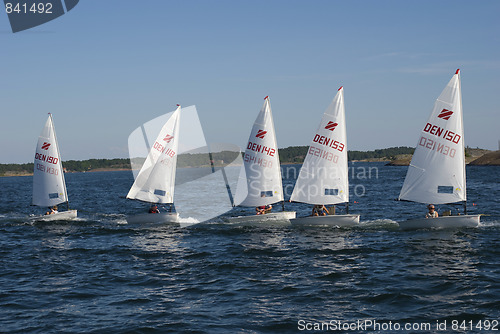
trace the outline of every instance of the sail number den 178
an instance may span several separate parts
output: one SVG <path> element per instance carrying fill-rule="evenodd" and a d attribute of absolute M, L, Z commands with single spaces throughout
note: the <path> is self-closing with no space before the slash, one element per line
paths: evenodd
<path fill-rule="evenodd" d="M 168 148 L 155 141 L 153 148 L 158 151 L 162 154 L 164 154 L 170 157 L 175 157 L 173 156 L 177 153 L 170 148 Z"/>

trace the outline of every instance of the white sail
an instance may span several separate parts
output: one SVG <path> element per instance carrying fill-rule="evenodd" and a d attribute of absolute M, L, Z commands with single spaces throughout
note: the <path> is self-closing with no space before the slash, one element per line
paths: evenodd
<path fill-rule="evenodd" d="M 440 204 L 457 202 L 466 200 L 466 185 L 463 123 L 460 78 L 460 71 L 458 70 L 436 101 L 432 112 L 421 133 L 400 194 L 399 199 L 423 203 L 429 203 Z"/>
<path fill-rule="evenodd" d="M 139 200 L 152 203 L 173 203 L 176 171 L 176 165 L 178 152 L 180 112 L 181 109 L 179 105 L 178 107 L 162 128 L 151 148 L 148 155 L 126 198 Z"/>
<path fill-rule="evenodd" d="M 291 196 L 291 201 L 313 204 L 334 204 L 348 202 L 349 198 L 348 173 L 348 162 L 346 140 L 345 112 L 343 92 L 343 87 L 340 87 L 335 97 L 330 105 L 325 112 L 318 128 L 312 140 Z"/>
<path fill-rule="evenodd" d="M 32 201 L 33 205 L 44 206 L 54 206 L 68 201 L 66 188 L 59 150 L 52 118 L 50 113 L 47 121 L 38 139 L 34 161 L 33 190 L 33 196 Z"/>
<path fill-rule="evenodd" d="M 244 163 L 240 173 L 235 198 L 235 204 L 242 206 L 260 206 L 275 203 L 283 200 L 283 192 L 279 158 L 272 114 L 269 98 L 266 97 L 262 108 L 254 123 L 246 148 L 243 159 Z"/>

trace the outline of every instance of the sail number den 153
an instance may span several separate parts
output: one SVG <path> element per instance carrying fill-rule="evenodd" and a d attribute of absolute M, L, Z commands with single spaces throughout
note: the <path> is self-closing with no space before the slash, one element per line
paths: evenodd
<path fill-rule="evenodd" d="M 334 140 L 325 136 L 321 136 L 318 134 L 316 134 L 313 140 L 313 142 L 318 143 L 337 150 L 340 152 L 344 151 L 345 146 L 344 144 L 336 140 Z"/>

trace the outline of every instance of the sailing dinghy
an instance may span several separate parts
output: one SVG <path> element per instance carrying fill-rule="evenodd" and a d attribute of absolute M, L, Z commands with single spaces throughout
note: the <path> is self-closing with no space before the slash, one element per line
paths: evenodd
<path fill-rule="evenodd" d="M 158 204 L 169 205 L 168 212 L 147 213 L 126 217 L 127 223 L 177 223 L 179 219 L 178 213 L 173 211 L 174 190 L 176 173 L 180 117 L 181 106 L 178 106 L 171 116 L 163 126 L 150 150 L 148 155 L 133 184 L 126 198 L 137 200 L 149 203 L 153 205 Z"/>
<path fill-rule="evenodd" d="M 264 104 L 253 125 L 243 159 L 243 165 L 240 171 L 234 203 L 240 206 L 262 208 L 278 202 L 282 202 L 282 211 L 278 212 L 268 212 L 264 214 L 257 214 L 246 216 L 242 216 L 229 218 L 229 222 L 233 224 L 247 224 L 251 225 L 270 224 L 289 224 L 289 219 L 295 218 L 295 212 L 284 211 L 284 200 L 281 171 L 272 113 L 270 104 L 269 97 L 264 98 Z"/>
<path fill-rule="evenodd" d="M 37 143 L 34 161 L 33 190 L 32 204 L 38 206 L 45 207 L 52 208 L 63 203 L 67 203 L 68 211 L 59 211 L 49 214 L 41 216 L 34 216 L 34 220 L 50 221 L 59 220 L 69 220 L 77 217 L 77 210 L 70 210 L 62 163 L 59 151 L 52 115 L 50 114 L 40 135 Z"/>
<path fill-rule="evenodd" d="M 405 221 L 398 223 L 402 229 L 475 227 L 479 225 L 480 215 L 467 215 L 466 200 L 466 179 L 464 141 L 460 73 L 458 69 L 435 103 L 432 112 L 421 133 L 404 182 L 398 200 L 410 201 L 419 203 L 448 204 L 463 202 L 464 214 L 462 215 L 415 219 Z"/>
<path fill-rule="evenodd" d="M 350 226 L 359 224 L 359 214 L 348 214 L 349 189 L 348 178 L 348 161 L 346 141 L 345 109 L 344 104 L 343 87 L 340 87 L 335 97 L 323 116 L 309 148 L 291 196 L 291 201 L 317 205 L 330 206 L 345 203 L 347 214 L 335 215 L 335 207 L 330 208 L 327 215 L 302 217 L 291 219 L 292 225 Z"/>

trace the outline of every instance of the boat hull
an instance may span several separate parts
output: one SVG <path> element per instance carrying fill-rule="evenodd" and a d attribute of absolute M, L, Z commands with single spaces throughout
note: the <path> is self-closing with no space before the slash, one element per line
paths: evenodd
<path fill-rule="evenodd" d="M 177 224 L 179 220 L 179 216 L 177 212 L 169 212 L 167 213 L 150 213 L 140 214 L 132 216 L 128 216 L 126 219 L 128 224 Z"/>
<path fill-rule="evenodd" d="M 296 212 L 290 211 L 285 211 L 281 212 L 277 212 L 260 215 L 242 216 L 228 218 L 230 224 L 250 226 L 275 225 L 290 225 L 290 219 L 296 218 Z"/>
<path fill-rule="evenodd" d="M 40 221 L 52 221 L 67 220 L 71 220 L 76 218 L 77 216 L 77 210 L 67 210 L 69 211 L 65 211 L 54 213 L 49 215 L 37 216 L 33 218 L 33 220 Z"/>
<path fill-rule="evenodd" d="M 312 216 L 296 218 L 290 220 L 291 224 L 295 226 L 325 226 L 346 227 L 355 226 L 359 224 L 360 215 L 347 214 L 345 215 L 336 215 L 316 216 Z"/>
<path fill-rule="evenodd" d="M 462 215 L 458 216 L 446 216 L 435 218 L 425 218 L 415 219 L 399 222 L 400 229 L 404 230 L 427 229 L 454 229 L 459 228 L 478 227 L 480 220 L 480 215 Z"/>

